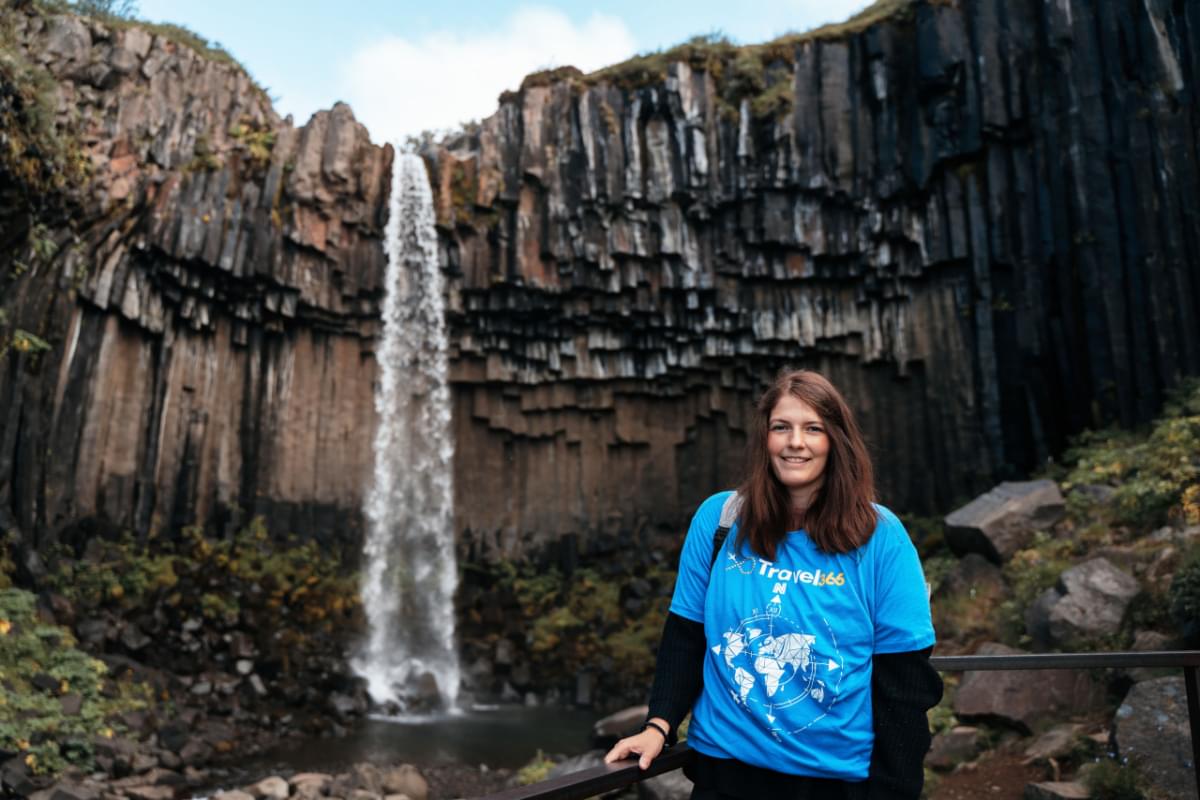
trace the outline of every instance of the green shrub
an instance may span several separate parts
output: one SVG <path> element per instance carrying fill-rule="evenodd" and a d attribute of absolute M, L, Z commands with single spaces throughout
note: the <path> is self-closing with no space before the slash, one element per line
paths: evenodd
<path fill-rule="evenodd" d="M 1082 484 L 1106 484 L 1115 487 L 1115 494 L 1105 508 L 1094 508 L 1085 501 L 1075 499 L 1071 508 L 1078 519 L 1107 518 L 1111 523 L 1128 527 L 1135 533 L 1145 533 L 1171 520 L 1200 522 L 1200 405 L 1200 382 L 1190 381 L 1174 394 L 1148 433 L 1112 430 L 1085 433 L 1078 438 L 1064 457 L 1073 465 L 1062 487 L 1065 491 Z"/>
<path fill-rule="evenodd" d="M 1200 545 L 1191 548 L 1173 577 L 1168 594 L 1169 598 L 1170 616 L 1186 636 L 1194 639 L 1200 632 Z"/>
<path fill-rule="evenodd" d="M 77 649 L 70 630 L 41 622 L 36 613 L 34 596 L 25 590 L 0 589 L 0 749 L 15 751 L 36 774 L 57 773 L 71 765 L 87 770 L 94 769 L 93 738 L 110 737 L 124 729 L 114 718 L 122 712 L 147 707 L 153 692 L 147 685 L 108 680 L 106 664 Z M 81 699 L 79 714 L 64 714 L 63 697 L 77 694 Z"/>
<path fill-rule="evenodd" d="M 1096 763 L 1086 774 L 1084 782 L 1090 793 L 1093 800 L 1146 800 L 1145 781 L 1140 771 L 1134 765 L 1124 765 L 1112 760 L 1106 759 Z"/>

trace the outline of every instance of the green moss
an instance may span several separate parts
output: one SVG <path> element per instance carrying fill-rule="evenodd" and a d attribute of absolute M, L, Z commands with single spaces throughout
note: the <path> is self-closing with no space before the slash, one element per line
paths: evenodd
<path fill-rule="evenodd" d="M 108 680 L 106 665 L 77 649 L 69 629 L 42 623 L 36 613 L 34 595 L 12 588 L 0 590 L 0 749 L 15 751 L 38 774 L 57 773 L 72 765 L 87 770 L 94 769 L 93 738 L 110 737 L 124 729 L 114 718 L 124 712 L 146 707 L 152 695 L 149 686 Z M 81 708 L 76 715 L 63 712 L 63 697 L 78 694 Z"/>

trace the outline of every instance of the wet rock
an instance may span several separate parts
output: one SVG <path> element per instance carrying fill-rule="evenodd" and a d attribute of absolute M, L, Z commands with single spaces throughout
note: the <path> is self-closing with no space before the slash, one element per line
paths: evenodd
<path fill-rule="evenodd" d="M 1023 800 L 1089 800 L 1091 795 L 1087 788 L 1082 783 L 1053 781 L 1027 784 L 1023 794 Z"/>
<path fill-rule="evenodd" d="M 1137 683 L 1131 688 L 1113 718 L 1113 739 L 1120 758 L 1134 762 L 1165 798 L 1196 798 L 1198 791 L 1193 764 L 1185 684 L 1182 677 L 1163 677 Z"/>
<path fill-rule="evenodd" d="M 191 727 L 179 720 L 175 720 L 165 723 L 158 731 L 159 744 L 164 748 L 176 754 L 180 753 L 191 737 Z"/>
<path fill-rule="evenodd" d="M 997 565 L 1007 561 L 1014 553 L 1027 545 L 1036 531 L 1049 529 L 1065 515 L 1065 502 L 1056 484 L 1049 480 L 1023 482 L 1004 482 L 944 518 L 946 543 L 959 558 L 973 552 L 981 554 Z"/>
<path fill-rule="evenodd" d="M 330 787 L 333 781 L 333 776 L 328 774 L 307 772 L 293 775 L 287 780 L 294 795 L 305 800 L 313 800 L 328 793 Z"/>
<path fill-rule="evenodd" d="M 206 765 L 212 758 L 214 754 L 214 748 L 210 743 L 202 739 L 193 737 L 188 739 L 178 754 L 181 760 L 186 766 L 199 767 Z"/>
<path fill-rule="evenodd" d="M 279 776 L 270 776 L 259 781 L 248 788 L 249 793 L 259 800 L 286 800 L 290 793 L 288 782 Z"/>
<path fill-rule="evenodd" d="M 971 726 L 956 726 L 950 730 L 942 731 L 933 738 L 930 751 L 926 758 L 926 764 L 935 770 L 949 770 L 961 763 L 974 759 L 981 745 L 981 735 L 978 728 Z"/>
<path fill-rule="evenodd" d="M 120 636 L 120 640 L 123 645 L 131 651 L 136 652 L 141 650 L 147 646 L 151 641 L 150 637 L 145 634 L 136 624 L 125 624 L 122 628 Z"/>
<path fill-rule="evenodd" d="M 349 774 L 350 780 L 350 788 L 364 790 L 377 795 L 381 794 L 383 789 L 383 772 L 376 766 L 369 763 L 359 763 L 354 765 Z"/>
<path fill-rule="evenodd" d="M 143 785 L 139 786 L 131 786 L 122 788 L 122 792 L 133 800 L 174 800 L 176 795 L 176 791 L 174 787 L 163 785 Z"/>
<path fill-rule="evenodd" d="M 648 714 L 648 706 L 643 704 L 626 708 L 612 714 L 599 720 L 593 724 L 592 736 L 596 747 L 603 747 L 610 746 L 620 738 L 640 729 Z"/>
<path fill-rule="evenodd" d="M 254 795 L 240 790 L 230 790 L 219 792 L 212 796 L 212 800 L 255 800 Z"/>
<path fill-rule="evenodd" d="M 982 720 L 1001 721 L 1027 733 L 1042 721 L 1061 717 L 1068 714 L 1081 714 L 1104 707 L 1104 686 L 1097 682 L 1084 670 L 1008 670 L 1002 671 L 970 671 L 965 673 L 956 694 L 954 708 L 956 716 L 965 721 Z M 1009 655 L 1027 652 L 996 643 L 986 643 L 977 650 L 978 655 Z"/>
<path fill-rule="evenodd" d="M 406 794 L 413 800 L 427 800 L 429 790 L 427 782 L 415 766 L 404 764 L 398 767 L 384 771 L 382 778 L 382 790 L 384 794 Z"/>
<path fill-rule="evenodd" d="M 101 791 L 96 786 L 87 786 L 69 781 L 62 781 L 49 788 L 30 795 L 30 800 L 98 800 Z"/>
<path fill-rule="evenodd" d="M 638 784 L 639 798 L 645 798 L 645 800 L 688 800 L 691 796 L 693 785 L 692 781 L 686 777 L 681 770 L 674 770 L 642 781 Z"/>

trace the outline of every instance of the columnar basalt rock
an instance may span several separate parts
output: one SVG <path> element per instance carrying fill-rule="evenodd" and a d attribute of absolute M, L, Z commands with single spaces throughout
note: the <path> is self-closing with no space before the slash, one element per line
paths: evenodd
<path fill-rule="evenodd" d="M 109 526 L 146 536 L 196 523 L 220 530 L 262 512 L 276 533 L 320 534 L 341 545 L 358 542 L 362 489 L 369 479 L 374 363 L 370 356 L 378 327 L 383 256 L 380 243 L 392 150 L 375 147 L 345 104 L 317 114 L 301 129 L 277 117 L 264 93 L 238 67 L 215 61 L 168 37 L 30 7 L 5 12 L 25 55 L 56 79 L 59 126 L 72 132 L 90 163 L 90 180 L 73 190 L 70 224 L 48 230 L 52 253 L 6 284 L 4 306 L 11 325 L 40 333 L 54 347 L 39 357 L 14 355 L 6 360 L 0 406 L 0 499 L 22 531 L 71 543 L 76 530 Z"/>
<path fill-rule="evenodd" d="M 878 459 L 884 500 L 906 509 L 944 508 L 1000 477 L 1022 474 L 1062 447 L 1068 434 L 1095 423 L 1146 419 L 1178 376 L 1200 370 L 1198 245 L 1191 195 L 1197 179 L 1194 104 L 1196 20 L 1168 2 L 921 2 L 870 28 L 785 40 L 739 55 L 703 44 L 589 76 L 561 72 L 533 77 L 475 130 L 426 153 L 436 166 L 446 265 L 452 276 L 458 440 L 471 461 L 460 464 L 464 524 L 487 547 L 531 531 L 592 529 L 609 515 L 621 531 L 674 520 L 708 493 L 736 480 L 748 404 L 762 383 L 784 364 L 820 368 L 841 385 L 859 412 Z"/>
<path fill-rule="evenodd" d="M 916 2 L 880 23 L 745 50 L 695 47 L 677 59 L 647 59 L 586 77 L 568 69 L 529 80 L 474 130 L 424 150 L 435 189 L 450 310 L 458 530 L 468 558 L 517 556 L 558 540 L 586 550 L 677 534 L 697 501 L 737 479 L 752 397 L 781 365 L 821 368 L 850 396 L 878 459 L 883 501 L 902 509 L 938 509 L 1040 463 L 1085 424 L 1146 420 L 1181 375 L 1200 373 L 1200 232 L 1195 211 L 1199 27 L 1187 7 L 1159 0 L 1105 3 L 981 0 L 969 3 Z M 383 259 L 380 242 L 392 150 L 374 146 L 345 105 L 317 115 L 300 129 L 279 119 L 245 74 L 148 31 L 41 13 L 27 5 L 11 12 L 14 41 L 57 79 L 60 122 L 75 132 L 93 167 L 70 226 L 49 228 L 58 253 L 36 260 L 34 242 L 0 257 L 7 325 L 38 333 L 51 350 L 6 356 L 0 390 L 0 511 L 33 537 L 62 537 L 92 518 L 147 534 L 193 521 L 219 528 L 247 513 L 268 513 L 272 531 L 329 532 L 341 543 L 358 543 L 374 420 L 371 400 Z M 0 243 L 29 227 L 0 195 Z M 9 274 L 14 258 L 32 264 L 21 276 Z"/>

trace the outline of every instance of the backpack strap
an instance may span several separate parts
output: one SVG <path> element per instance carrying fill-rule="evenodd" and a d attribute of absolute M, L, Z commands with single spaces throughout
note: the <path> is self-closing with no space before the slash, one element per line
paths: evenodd
<path fill-rule="evenodd" d="M 713 545 L 710 563 L 710 573 L 715 563 L 716 559 L 731 528 L 736 521 L 742 507 L 742 498 L 736 491 L 727 498 L 722 507 L 718 526 L 714 534 Z"/>

